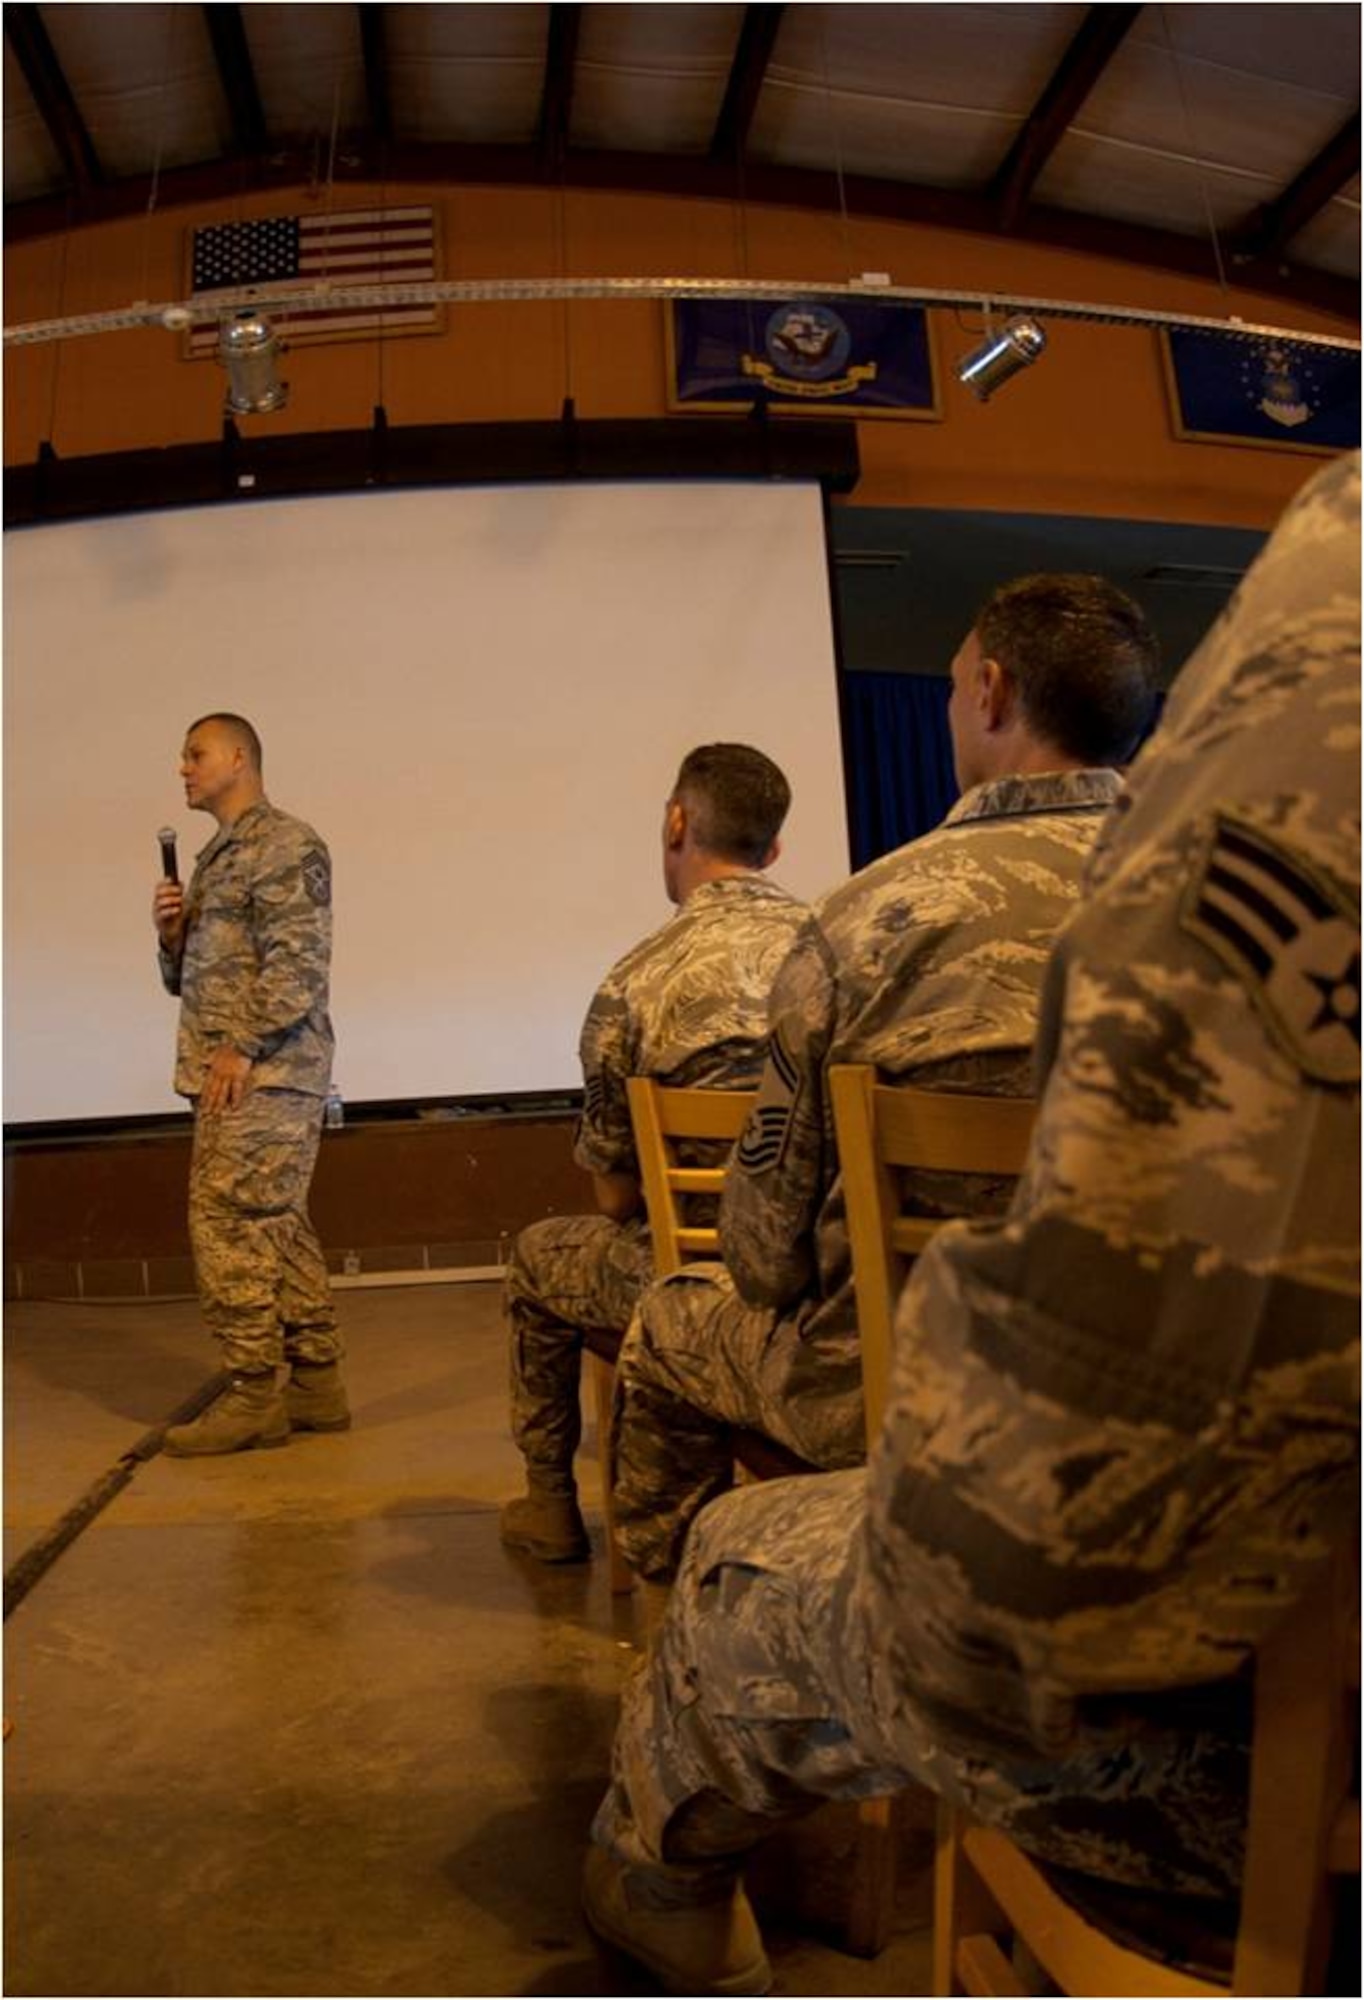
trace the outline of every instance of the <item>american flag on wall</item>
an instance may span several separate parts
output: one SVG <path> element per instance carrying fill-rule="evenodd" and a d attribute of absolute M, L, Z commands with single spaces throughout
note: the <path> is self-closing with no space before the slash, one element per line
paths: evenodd
<path fill-rule="evenodd" d="M 190 292 L 196 299 L 215 291 L 328 280 L 337 285 L 433 281 L 437 276 L 435 213 L 430 206 L 324 212 L 212 225 L 190 231 Z M 272 311 L 267 297 L 260 301 L 277 333 L 290 344 L 442 330 L 443 308 L 430 304 L 321 308 L 298 311 Z M 186 339 L 190 358 L 210 357 L 217 351 L 218 331 L 215 323 L 196 324 Z"/>

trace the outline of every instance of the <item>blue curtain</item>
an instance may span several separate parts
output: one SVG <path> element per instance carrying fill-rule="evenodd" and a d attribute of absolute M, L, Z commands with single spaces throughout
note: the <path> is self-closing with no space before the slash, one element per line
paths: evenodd
<path fill-rule="evenodd" d="M 954 776 L 947 716 L 950 682 L 945 676 L 850 670 L 843 676 L 845 748 L 853 870 L 937 827 L 959 795 Z"/>
<path fill-rule="evenodd" d="M 851 670 L 843 676 L 843 711 L 853 872 L 939 825 L 958 797 L 947 718 L 950 682 L 946 677 Z M 1164 690 L 1156 694 L 1152 717 L 1138 747 L 1144 746 L 1160 723 L 1167 697 Z"/>

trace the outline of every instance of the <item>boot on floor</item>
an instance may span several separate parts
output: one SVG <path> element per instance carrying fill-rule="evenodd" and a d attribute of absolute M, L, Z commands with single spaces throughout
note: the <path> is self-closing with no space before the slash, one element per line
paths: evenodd
<path fill-rule="evenodd" d="M 192 1422 L 172 1427 L 164 1433 L 163 1452 L 174 1457 L 216 1455 L 281 1445 L 287 1442 L 290 1427 L 284 1401 L 276 1385 L 274 1369 L 258 1373 L 235 1373 L 225 1391 Z"/>
<path fill-rule="evenodd" d="M 590 1558 L 590 1544 L 575 1493 L 550 1492 L 531 1480 L 526 1495 L 505 1505 L 500 1516 L 500 1532 L 503 1545 L 525 1552 L 545 1563 L 579 1562 Z"/>
<path fill-rule="evenodd" d="M 339 1364 L 334 1362 L 320 1364 L 294 1361 L 285 1392 L 285 1405 L 292 1430 L 323 1433 L 345 1431 L 351 1427 L 352 1417 Z"/>
<path fill-rule="evenodd" d="M 589 1925 L 600 1938 L 647 1969 L 667 1993 L 681 1995 L 767 1995 L 774 1977 L 750 1903 L 739 1883 L 727 1900 L 696 1907 L 652 1908 L 633 1905 L 622 1866 L 595 1844 L 589 1848 L 583 1876 L 583 1909 Z"/>

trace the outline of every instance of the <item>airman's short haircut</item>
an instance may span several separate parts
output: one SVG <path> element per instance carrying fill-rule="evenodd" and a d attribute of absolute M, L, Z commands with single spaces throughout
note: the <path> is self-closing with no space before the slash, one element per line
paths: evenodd
<path fill-rule="evenodd" d="M 245 751 L 249 761 L 257 774 L 263 770 L 263 752 L 259 735 L 251 723 L 242 716 L 229 712 L 213 712 L 200 717 L 191 724 L 186 732 L 187 737 L 204 724 L 215 724 L 227 730 L 238 742 Z"/>
<path fill-rule="evenodd" d="M 693 837 L 702 849 L 720 859 L 755 868 L 764 866 L 783 824 L 791 801 L 791 787 L 779 767 L 759 750 L 741 744 L 717 743 L 698 747 L 683 760 L 671 795 L 688 808 Z"/>
<path fill-rule="evenodd" d="M 1150 720 L 1154 704 L 1159 656 L 1158 644 L 1142 610 L 1129 596 L 1102 577 L 1085 574 L 1038 574 L 1017 579 L 996 590 L 978 615 L 974 628 L 983 657 L 996 659 L 1012 676 L 1030 732 L 1086 765 L 1119 764 L 1131 756 Z"/>

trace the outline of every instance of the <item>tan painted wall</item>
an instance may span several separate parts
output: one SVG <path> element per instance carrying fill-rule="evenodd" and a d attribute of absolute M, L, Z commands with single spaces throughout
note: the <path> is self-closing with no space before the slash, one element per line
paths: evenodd
<path fill-rule="evenodd" d="M 949 363 L 976 340 L 951 314 L 936 314 L 934 329 L 943 397 L 943 422 L 864 421 L 860 427 L 864 471 L 855 503 L 1071 513 L 1268 527 L 1319 461 L 1296 451 L 1183 443 L 1173 436 L 1155 333 L 1052 321 L 1045 359 L 985 407 L 952 380 Z M 441 220 L 447 277 L 662 274 L 840 280 L 867 270 L 887 270 L 895 283 L 1019 293 L 1241 318 L 1350 335 L 1358 330 L 1318 312 L 1116 262 L 923 227 L 649 195 L 478 188 L 388 188 L 388 202 L 434 202 Z M 663 310 L 657 302 L 489 305 L 450 310 L 444 334 L 298 349 L 286 363 L 292 403 L 279 417 L 243 420 L 244 430 L 304 431 L 365 426 L 381 399 L 393 424 L 549 418 L 571 392 L 582 418 L 660 416 L 666 410 Z M 211 439 L 220 430 L 222 375 L 213 363 L 181 360 L 179 339 L 158 329 L 13 350 L 6 361 L 5 461 L 28 461 L 46 436 L 63 457 Z M 289 212 L 307 191 L 111 223 L 7 249 L 5 324 L 184 296 L 186 232 L 192 223 Z M 378 203 L 386 191 L 356 186 L 334 197 L 338 208 Z"/>

